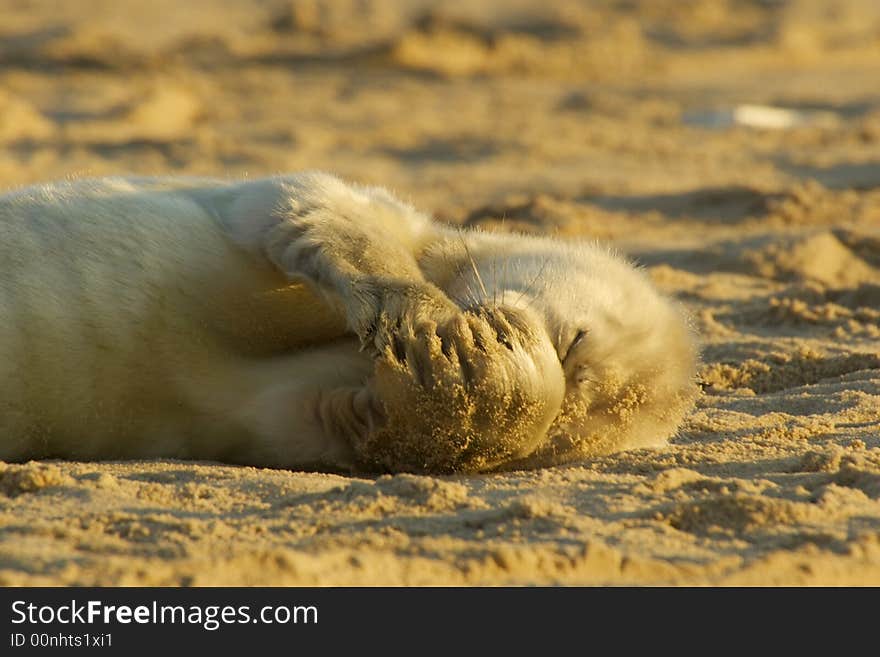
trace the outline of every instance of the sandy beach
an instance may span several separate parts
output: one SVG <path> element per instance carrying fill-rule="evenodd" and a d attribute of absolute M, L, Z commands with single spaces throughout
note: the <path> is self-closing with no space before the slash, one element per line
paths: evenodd
<path fill-rule="evenodd" d="M 349 0 L 247 1 L 0 0 L 0 190 L 58 178 L 117 174 L 255 176 L 319 168 L 355 181 L 384 185 L 445 222 L 491 230 L 550 234 L 608 241 L 647 270 L 655 284 L 684 303 L 702 340 L 699 400 L 667 448 L 626 452 L 544 470 L 438 477 L 399 474 L 368 478 L 177 461 L 0 463 L 0 585 L 880 585 L 880 5 L 872 0 L 634 0 L 630 2 Z"/>

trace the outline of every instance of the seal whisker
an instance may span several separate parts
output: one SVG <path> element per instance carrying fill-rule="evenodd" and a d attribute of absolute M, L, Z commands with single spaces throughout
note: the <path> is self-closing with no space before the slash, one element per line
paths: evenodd
<path fill-rule="evenodd" d="M 478 269 L 476 263 L 464 238 L 463 231 L 459 228 L 458 235 L 461 241 L 470 264 L 482 291 L 484 295 L 484 298 L 488 299 L 488 293 Z"/>
<path fill-rule="evenodd" d="M 463 267 L 459 267 L 458 272 L 465 286 L 468 302 L 467 307 L 476 307 L 480 305 L 480 300 L 476 292 L 472 287 L 464 275 Z"/>
<path fill-rule="evenodd" d="M 492 306 L 493 310 L 497 308 L 497 256 L 493 253 L 492 264 Z"/>
<path fill-rule="evenodd" d="M 479 299 L 465 276 L 463 266 L 460 262 L 455 265 L 457 276 L 461 279 L 464 284 L 465 288 L 467 304 L 457 304 L 463 307 L 479 306 Z"/>
<path fill-rule="evenodd" d="M 519 305 L 519 303 L 522 299 L 524 295 L 528 294 L 531 295 L 532 289 L 534 286 L 542 276 L 550 259 L 545 257 L 539 270 L 535 276 L 530 282 L 524 290 L 522 290 L 517 300 L 515 305 Z"/>

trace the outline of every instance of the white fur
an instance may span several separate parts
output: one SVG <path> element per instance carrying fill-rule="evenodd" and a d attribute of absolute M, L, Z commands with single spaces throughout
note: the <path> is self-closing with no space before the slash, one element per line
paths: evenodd
<path fill-rule="evenodd" d="M 659 444 L 673 431 L 692 400 L 695 349 L 679 310 L 630 265 L 601 246 L 542 238 L 457 231 L 438 225 L 381 189 L 351 186 L 327 174 L 309 173 L 244 182 L 174 178 L 81 180 L 32 187 L 0 196 L 0 459 L 168 457 L 214 459 L 266 466 L 347 469 L 355 467 L 447 471 L 553 463 L 619 449 Z M 455 416 L 413 419 L 394 404 L 455 403 L 465 390 L 471 424 L 462 446 L 433 461 L 430 453 L 438 424 L 448 423 L 442 439 L 455 442 Z M 499 415 L 510 422 L 505 438 L 479 419 Z M 565 359 L 570 343 L 581 329 L 587 336 Z M 394 421 L 399 433 L 387 433 L 380 448 L 376 438 Z M 484 341 L 508 344 L 509 349 L 483 346 Z"/>

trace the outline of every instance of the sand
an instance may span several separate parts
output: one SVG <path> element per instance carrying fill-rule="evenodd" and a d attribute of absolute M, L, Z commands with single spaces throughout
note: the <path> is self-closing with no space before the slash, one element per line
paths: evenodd
<path fill-rule="evenodd" d="M 544 470 L 475 476 L 363 478 L 186 462 L 0 464 L 0 584 L 159 585 L 410 585 L 435 584 L 880 585 L 880 8 L 873 0 L 764 2 L 641 0 L 626 3 L 345 1 L 80 1 L 0 0 L 0 189 L 54 178 L 124 173 L 250 175 L 319 167 L 358 181 L 382 184 L 451 223 L 608 240 L 642 264 L 659 286 L 685 303 L 702 338 L 701 398 L 666 449 L 634 451 Z"/>

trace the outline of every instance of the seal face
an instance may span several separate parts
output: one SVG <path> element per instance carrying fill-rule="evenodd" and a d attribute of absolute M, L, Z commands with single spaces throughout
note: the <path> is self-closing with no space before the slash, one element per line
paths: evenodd
<path fill-rule="evenodd" d="M 163 457 L 219 460 L 259 466 L 338 470 L 461 472 L 548 465 L 629 448 L 659 445 L 674 431 L 694 400 L 695 340 L 680 310 L 629 263 L 598 245 L 528 236 L 462 231 L 438 224 L 380 188 L 349 185 L 330 175 L 314 172 L 241 182 L 184 178 L 112 178 L 52 183 L 0 195 L 0 458 L 8 460 L 48 457 L 88 459 Z"/>

